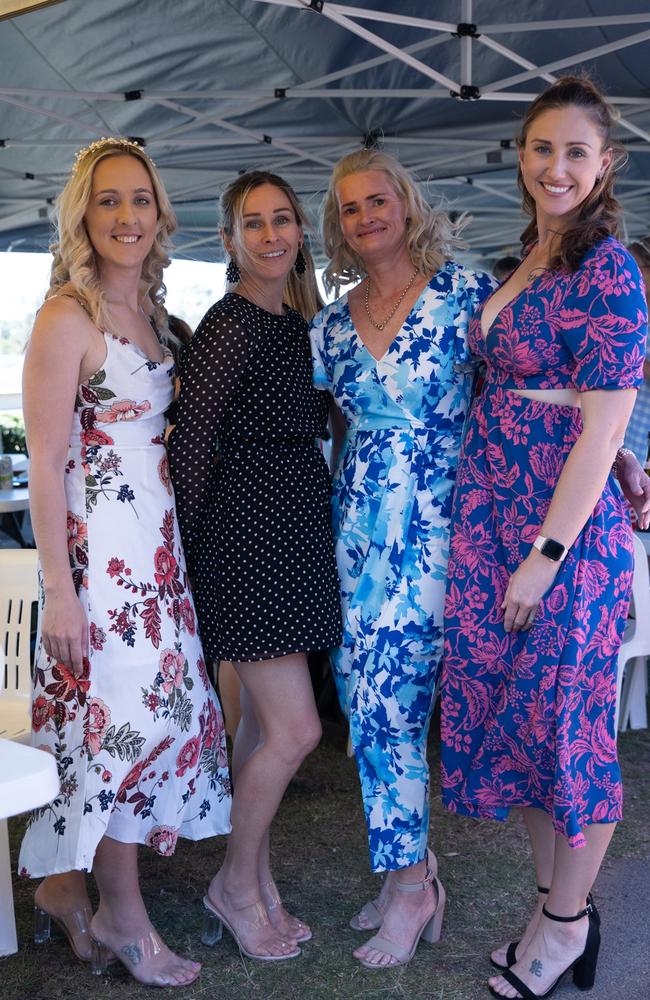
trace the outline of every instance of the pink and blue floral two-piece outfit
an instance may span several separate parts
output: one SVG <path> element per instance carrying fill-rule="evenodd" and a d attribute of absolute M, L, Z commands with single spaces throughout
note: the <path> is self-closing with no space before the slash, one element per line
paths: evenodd
<path fill-rule="evenodd" d="M 526 399 L 512 390 L 576 388 L 579 392 L 625 389 L 641 384 L 648 315 L 637 263 L 614 238 L 606 238 L 588 253 L 576 273 L 546 270 L 498 314 L 484 339 L 480 312 L 473 318 L 469 334 L 471 350 L 488 362 L 484 389 L 473 405 L 459 466 L 453 510 L 445 617 L 445 647 L 442 677 L 442 799 L 448 810 L 476 817 L 504 819 L 510 807 L 536 807 L 551 815 L 555 829 L 575 847 L 584 845 L 584 826 L 621 819 L 622 793 L 615 732 L 616 660 L 627 613 L 633 567 L 631 528 L 619 489 L 611 474 L 596 505 L 544 597 L 530 631 L 505 633 L 500 605 L 510 576 L 526 558 L 542 524 L 567 457 L 583 428 L 580 408 Z"/>

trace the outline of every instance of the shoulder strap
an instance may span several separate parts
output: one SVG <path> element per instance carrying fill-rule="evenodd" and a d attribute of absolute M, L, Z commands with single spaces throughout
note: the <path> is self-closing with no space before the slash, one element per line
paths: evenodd
<path fill-rule="evenodd" d="M 68 298 L 77 303 L 81 307 L 92 321 L 92 317 L 86 303 L 76 296 L 70 293 L 66 292 L 58 292 L 57 294 L 49 297 L 46 301 L 50 301 L 54 299 L 59 297 L 63 297 Z"/>

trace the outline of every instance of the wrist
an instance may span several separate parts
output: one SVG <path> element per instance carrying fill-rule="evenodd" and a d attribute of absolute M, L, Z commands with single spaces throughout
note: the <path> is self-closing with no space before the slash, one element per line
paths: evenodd
<path fill-rule="evenodd" d="M 567 555 L 568 549 L 563 543 L 555 539 L 539 534 L 533 543 L 533 549 L 538 551 L 545 559 L 559 566 L 563 562 Z"/>
<path fill-rule="evenodd" d="M 71 579 L 68 581 L 55 581 L 48 583 L 48 580 L 44 581 L 44 593 L 46 598 L 60 598 L 76 596 L 76 592 Z"/>

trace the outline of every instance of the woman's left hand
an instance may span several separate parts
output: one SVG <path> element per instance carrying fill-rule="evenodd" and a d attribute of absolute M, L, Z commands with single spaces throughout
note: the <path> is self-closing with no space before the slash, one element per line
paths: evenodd
<path fill-rule="evenodd" d="M 650 480 L 633 453 L 617 456 L 616 465 L 616 474 L 623 493 L 627 501 L 636 513 L 638 526 L 641 530 L 646 530 L 650 525 Z"/>
<path fill-rule="evenodd" d="M 504 627 L 506 632 L 515 632 L 528 629 L 532 626 L 540 600 L 552 585 L 560 565 L 533 549 L 510 578 L 501 607 L 504 612 Z"/>

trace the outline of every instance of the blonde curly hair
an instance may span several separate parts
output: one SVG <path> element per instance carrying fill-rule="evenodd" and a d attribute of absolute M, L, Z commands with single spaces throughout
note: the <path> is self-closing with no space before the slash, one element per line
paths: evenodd
<path fill-rule="evenodd" d="M 360 280 L 367 274 L 362 260 L 345 242 L 339 216 L 339 208 L 336 189 L 339 182 L 349 175 L 373 170 L 382 171 L 397 194 L 407 205 L 407 249 L 413 264 L 423 276 L 429 277 L 439 269 L 445 261 L 453 256 L 454 251 L 466 247 L 458 237 L 469 219 L 462 217 L 454 223 L 445 212 L 433 209 L 422 196 L 415 181 L 404 167 L 393 157 L 377 149 L 363 149 L 346 156 L 335 164 L 323 205 L 323 244 L 329 263 L 324 273 L 324 283 L 328 290 L 334 289 L 337 296 L 341 286 Z"/>
<path fill-rule="evenodd" d="M 98 163 L 110 157 L 131 156 L 140 160 L 149 175 L 157 205 L 158 223 L 153 245 L 142 266 L 141 279 L 141 301 L 145 312 L 152 319 L 158 333 L 165 340 L 170 340 L 164 303 L 166 290 L 163 280 L 163 270 L 170 264 L 171 234 L 176 230 L 176 219 L 158 171 L 146 153 L 133 142 L 118 137 L 101 140 L 79 153 L 69 179 L 56 201 L 54 216 L 57 237 L 50 247 L 53 259 L 46 300 L 60 293 L 64 286 L 71 286 L 70 292 L 86 310 L 97 327 L 103 331 L 113 332 L 101 283 L 96 253 L 87 233 L 84 219 L 91 196 L 94 172 Z"/>

